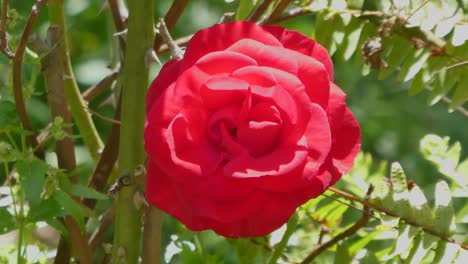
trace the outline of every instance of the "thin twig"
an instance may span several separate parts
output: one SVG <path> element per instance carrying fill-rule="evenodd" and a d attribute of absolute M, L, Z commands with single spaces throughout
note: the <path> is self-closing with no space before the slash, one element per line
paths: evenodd
<path fill-rule="evenodd" d="M 23 128 L 29 131 L 33 132 L 32 125 L 27 114 L 24 100 L 22 80 L 22 69 L 24 53 L 28 42 L 29 37 L 35 24 L 42 6 L 47 3 L 47 0 L 37 0 L 33 6 L 25 27 L 20 38 L 19 44 L 18 44 L 13 61 L 13 66 L 12 70 L 13 78 L 13 92 L 16 105 L 16 110 L 20 118 Z M 27 137 L 32 147 L 37 150 L 36 153 L 40 158 L 44 157 L 44 153 L 41 148 L 37 148 L 38 142 L 35 135 L 33 133 Z"/>
<path fill-rule="evenodd" d="M 125 4 L 118 0 L 108 0 L 109 8 L 111 12 L 116 32 L 122 32 L 126 30 L 126 26 L 124 22 L 124 20 L 127 18 L 122 14 L 121 7 Z M 119 35 L 118 38 L 119 38 L 120 48 L 123 57 L 123 55 L 126 47 L 125 40 L 123 36 Z"/>
<path fill-rule="evenodd" d="M 309 263 L 313 260 L 324 251 L 340 241 L 352 235 L 367 224 L 369 220 L 371 212 L 368 206 L 364 205 L 364 211 L 367 213 L 363 213 L 361 218 L 353 225 L 341 233 L 325 243 L 320 245 L 313 250 L 300 264 L 305 264 Z M 368 200 L 373 189 L 371 184 L 364 200 Z"/>
<path fill-rule="evenodd" d="M 406 18 L 401 24 L 403 25 L 406 24 L 407 21 L 416 13 L 427 4 L 430 0 L 427 0 L 423 3 L 417 8 L 407 17 Z"/>
<path fill-rule="evenodd" d="M 53 118 L 60 117 L 67 123 L 71 123 L 71 114 L 68 107 L 67 99 L 65 93 L 65 87 L 63 77 L 65 73 L 61 58 L 61 47 L 64 33 L 60 27 L 54 26 L 50 26 L 48 33 L 49 42 L 51 45 L 52 51 L 47 54 L 40 62 L 44 70 L 44 77 L 47 89 L 47 95 Z M 68 214 L 63 219 L 65 225 L 69 233 L 75 258 L 82 263 L 92 263 L 91 251 L 88 246 L 85 232 L 81 231 L 76 220 Z M 76 167 L 76 161 L 74 149 L 74 142 L 70 137 L 66 137 L 56 142 L 56 150 L 59 168 L 69 171 L 73 171 Z M 79 181 L 78 175 L 72 175 L 71 180 L 75 183 Z M 67 127 L 63 129 L 67 134 L 71 135 L 72 131 L 71 127 Z"/>
<path fill-rule="evenodd" d="M 159 21 L 158 27 L 159 31 L 159 35 L 163 38 L 164 42 L 168 45 L 171 54 L 173 58 L 182 58 L 183 56 L 183 52 L 180 48 L 174 41 L 171 36 L 163 18 L 160 18 Z"/>
<path fill-rule="evenodd" d="M 99 221 L 101 223 L 96 229 L 90 237 L 89 239 L 89 243 L 88 244 L 93 252 L 96 248 L 102 241 L 104 237 L 105 233 L 108 229 L 113 223 L 115 216 L 115 204 L 114 204 L 107 210 Z"/>
<path fill-rule="evenodd" d="M 273 21 L 281 15 L 282 13 L 292 1 L 293 0 L 280 0 L 268 18 L 265 22 L 267 24 Z"/>
<path fill-rule="evenodd" d="M 100 156 L 100 158 L 93 173 L 88 182 L 88 187 L 96 190 L 102 192 L 106 185 L 108 179 L 117 160 L 119 152 L 120 134 L 120 125 L 113 123 L 110 133 L 108 137 L 104 148 Z M 118 103 L 116 111 L 114 117 L 115 120 L 120 120 L 121 108 L 122 101 L 120 96 Z M 83 204 L 90 208 L 94 208 L 97 200 L 91 199 L 84 199 Z"/>
<path fill-rule="evenodd" d="M 254 22 L 258 20 L 262 16 L 269 6 L 273 1 L 274 0 L 264 0 L 259 6 L 250 13 L 247 20 L 250 21 Z"/>
<path fill-rule="evenodd" d="M 420 228 L 426 232 L 433 235 L 438 237 L 443 240 L 456 244 L 463 248 L 468 250 L 468 245 L 456 240 L 446 236 L 430 228 L 417 223 L 412 220 L 393 212 L 385 208 L 376 205 L 366 200 L 362 200 L 362 199 L 344 191 L 337 189 L 333 187 L 330 187 L 329 190 L 347 199 L 355 201 L 361 204 L 373 209 L 384 213 L 391 216 L 398 217 L 406 223 Z"/>
<path fill-rule="evenodd" d="M 111 123 L 120 125 L 120 121 L 118 120 L 113 119 L 109 117 L 107 117 L 103 115 L 102 115 L 88 107 L 84 107 L 86 110 L 87 111 L 93 115 L 94 115 L 102 119 Z"/>
<path fill-rule="evenodd" d="M 175 0 L 168 11 L 164 18 L 165 23 L 168 31 L 171 32 L 174 27 L 187 5 L 189 1 L 190 0 Z M 161 35 L 159 34 L 155 37 L 154 41 L 153 48 L 155 51 L 159 51 L 160 47 L 163 43 L 163 39 Z"/>
<path fill-rule="evenodd" d="M 112 84 L 117 78 L 119 74 L 119 70 L 114 70 L 108 75 L 104 78 L 98 83 L 94 86 L 89 88 L 85 91 L 82 94 L 83 99 L 88 102 L 92 101 L 93 99 L 99 95 L 104 91 L 109 88 Z"/>
<path fill-rule="evenodd" d="M 8 46 L 7 38 L 6 33 L 6 22 L 7 18 L 8 2 L 7 0 L 3 0 L 2 6 L 2 10 L 0 24 L 0 51 L 10 59 L 13 59 L 15 55 L 11 51 Z"/>

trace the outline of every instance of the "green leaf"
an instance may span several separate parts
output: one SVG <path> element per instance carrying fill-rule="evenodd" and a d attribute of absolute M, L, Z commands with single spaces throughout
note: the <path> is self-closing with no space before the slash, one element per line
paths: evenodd
<path fill-rule="evenodd" d="M 425 52 L 423 48 L 414 54 L 414 57 L 410 57 L 407 59 L 408 63 L 407 66 L 404 64 L 398 76 L 397 75 L 397 79 L 403 82 L 405 82 L 411 79 L 421 70 L 428 58 L 429 58 L 430 54 L 429 52 Z"/>
<path fill-rule="evenodd" d="M 396 256 L 399 255 L 407 250 L 412 244 L 412 242 L 415 236 L 420 230 L 420 228 L 409 225 L 401 221 L 399 222 L 399 226 L 398 228 L 399 234 L 392 247 L 391 251 L 383 260 L 387 261 Z"/>
<path fill-rule="evenodd" d="M 433 227 L 434 229 L 443 234 L 449 236 L 455 231 L 455 216 L 450 193 L 449 187 L 445 181 L 440 181 L 436 183 L 435 196 L 435 207 Z"/>
<path fill-rule="evenodd" d="M 43 161 L 36 159 L 29 160 L 21 160 L 16 163 L 16 169 L 20 176 L 21 187 L 22 187 L 25 193 L 26 199 L 33 211 L 39 205 L 40 201 L 40 197 L 44 186 L 45 176 L 47 169 L 47 165 Z"/>
<path fill-rule="evenodd" d="M 460 79 L 457 84 L 454 92 L 452 96 L 452 101 L 450 104 L 450 108 L 452 109 L 456 109 L 456 108 L 461 106 L 466 102 L 468 101 L 468 78 L 465 77 Z"/>
<path fill-rule="evenodd" d="M 355 56 L 355 64 L 360 65 L 367 65 L 364 60 L 363 56 L 362 55 L 362 48 L 364 44 L 368 39 L 377 35 L 377 29 L 375 25 L 373 23 L 366 21 L 364 24 L 357 46 L 359 50 L 354 53 L 358 53 L 358 56 Z"/>
<path fill-rule="evenodd" d="M 351 256 L 355 256 L 360 250 L 364 248 L 378 236 L 384 231 L 378 230 L 367 234 L 367 235 L 358 240 L 359 241 L 354 242 L 350 245 L 349 246 L 349 253 Z M 346 262 L 341 262 L 344 263 Z"/>
<path fill-rule="evenodd" d="M 425 86 L 427 85 L 425 80 L 424 79 L 424 75 L 426 74 L 424 70 L 422 70 L 416 75 L 411 84 L 409 91 L 408 90 L 409 95 L 413 96 L 419 93 L 424 90 Z"/>
<path fill-rule="evenodd" d="M 276 244 L 274 251 L 268 262 L 269 264 L 273 264 L 277 263 L 277 261 L 281 256 L 287 245 L 287 243 L 292 234 L 295 232 L 296 226 L 298 222 L 298 217 L 296 213 L 294 213 L 288 221 L 287 224 L 286 230 L 281 240 L 278 244 Z"/>
<path fill-rule="evenodd" d="M 84 219 L 87 214 L 87 209 L 78 202 L 73 199 L 66 193 L 61 190 L 57 190 L 53 195 L 53 197 L 64 210 L 74 218 L 77 222 L 81 230 L 84 230 Z"/>
<path fill-rule="evenodd" d="M 19 118 L 16 112 L 16 108 L 14 103 L 10 101 L 4 100 L 0 100 L 0 131 L 1 131 L 5 129 L 11 129 L 11 128 L 19 125 Z"/>
<path fill-rule="evenodd" d="M 246 19 L 252 10 L 253 10 L 257 3 L 257 0 L 240 0 L 239 3 L 236 14 L 236 20 L 239 20 Z"/>
<path fill-rule="evenodd" d="M 349 24 L 346 28 L 346 35 L 345 35 L 343 47 L 344 47 L 343 56 L 344 60 L 349 60 L 355 52 L 358 46 L 359 39 L 365 23 L 360 19 L 353 16 Z"/>
<path fill-rule="evenodd" d="M 72 185 L 71 186 L 70 193 L 75 196 L 77 196 L 90 199 L 104 200 L 108 199 L 108 196 L 93 189 L 79 184 L 74 184 Z"/>
<path fill-rule="evenodd" d="M 338 244 L 337 249 L 335 255 L 334 262 L 335 264 L 348 263 L 350 259 L 352 259 L 349 251 L 350 245 L 351 243 L 347 241 L 349 240 L 345 240 Z"/>
<path fill-rule="evenodd" d="M 15 229 L 16 227 L 16 221 L 13 215 L 12 216 L 6 207 L 0 207 L 0 234 L 3 234 L 11 231 Z"/>
<path fill-rule="evenodd" d="M 401 66 L 402 62 L 408 57 L 413 55 L 411 54 L 414 53 L 414 49 L 407 47 L 411 44 L 407 40 L 403 38 L 395 35 L 392 39 L 392 47 L 388 55 L 383 59 L 387 62 L 388 66 L 380 71 L 378 77 L 381 80 L 385 79 L 397 69 Z"/>
<path fill-rule="evenodd" d="M 427 254 L 430 249 L 439 241 L 439 238 L 430 234 L 424 232 L 420 232 L 418 236 L 417 236 L 413 247 L 408 257 L 408 258 L 405 259 L 404 264 L 419 264 Z"/>
<path fill-rule="evenodd" d="M 396 162 L 394 162 L 391 167 L 391 171 L 390 178 L 392 184 L 393 194 L 393 200 L 395 204 L 395 210 L 399 215 L 409 217 L 411 216 L 411 209 L 409 205 L 409 192 L 407 186 L 407 181 L 405 173 L 402 168 L 400 164 Z"/>
<path fill-rule="evenodd" d="M 317 16 L 314 37 L 315 35 L 315 40 L 323 46 L 329 51 L 330 55 L 332 55 L 336 49 L 336 46 L 334 46 L 333 35 L 333 29 L 336 23 L 340 18 L 339 16 L 334 16 L 334 15 L 324 11 L 321 11 Z"/>
<path fill-rule="evenodd" d="M 434 217 L 433 218 L 432 212 L 429 206 L 426 198 L 422 190 L 418 186 L 414 184 L 413 188 L 410 190 L 409 197 L 412 213 L 411 218 L 412 220 L 425 226 L 430 226 L 432 222 Z"/>
<path fill-rule="evenodd" d="M 433 262 L 433 263 L 440 264 L 452 263 L 452 262 L 457 256 L 458 251 L 460 250 L 460 246 L 459 245 L 442 240 L 440 240 L 436 246 L 435 255 Z"/>
<path fill-rule="evenodd" d="M 35 209 L 31 209 L 28 213 L 28 220 L 30 223 L 34 223 L 40 221 L 47 221 L 47 220 L 55 218 L 59 216 L 63 216 L 65 212 L 63 211 L 61 207 L 56 200 L 52 199 L 42 199 L 38 207 Z"/>

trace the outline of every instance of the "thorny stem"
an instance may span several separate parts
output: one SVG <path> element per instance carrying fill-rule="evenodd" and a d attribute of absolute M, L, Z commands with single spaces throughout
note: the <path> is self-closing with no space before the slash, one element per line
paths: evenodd
<path fill-rule="evenodd" d="M 24 53 L 33 27 L 38 17 L 41 7 L 48 1 L 44 0 L 37 0 L 33 6 L 25 27 L 20 38 L 19 44 L 18 44 L 13 61 L 12 73 L 13 75 L 13 92 L 16 105 L 16 110 L 20 118 L 23 128 L 27 130 L 32 132 L 33 130 L 32 126 L 27 113 L 24 100 L 22 80 L 22 69 Z M 44 155 L 42 148 L 37 148 L 38 142 L 34 134 L 28 136 L 28 140 L 30 143 L 33 149 L 36 149 L 36 155 L 42 158 Z"/>
<path fill-rule="evenodd" d="M 145 114 L 145 99 L 149 73 L 145 63 L 146 52 L 153 47 L 154 30 L 153 19 L 154 15 L 153 0 L 128 1 L 129 12 L 127 37 L 123 77 L 122 100 L 122 112 L 120 130 L 119 170 L 121 175 L 134 171 L 137 166 L 145 163 L 145 154 L 143 144 L 143 138 Z M 112 263 L 137 263 L 140 255 L 140 244 L 136 242 L 141 239 L 141 223 L 142 209 L 137 207 L 134 202 L 134 197 L 140 190 L 142 184 L 133 184 L 123 188 L 118 192 L 117 201 L 114 240 L 114 246 L 112 252 Z M 132 181 L 144 182 L 144 175 L 138 179 L 132 176 Z"/>
<path fill-rule="evenodd" d="M 13 59 L 15 55 L 10 50 L 8 47 L 6 33 L 6 24 L 7 16 L 8 4 L 8 0 L 3 0 L 2 5 L 2 10 L 0 24 L 0 51 L 10 59 Z"/>
<path fill-rule="evenodd" d="M 51 24 L 60 27 L 64 33 L 63 38 L 64 45 L 63 43 L 61 51 L 62 62 L 64 65 L 64 82 L 66 95 L 72 115 L 83 138 L 85 144 L 89 150 L 92 157 L 96 161 L 99 157 L 99 153 L 103 147 L 103 144 L 95 127 L 90 114 L 85 109 L 85 102 L 81 96 L 79 88 L 73 73 L 70 57 L 70 53 L 69 48 L 65 25 L 64 4 L 64 0 L 49 0 L 49 19 Z"/>

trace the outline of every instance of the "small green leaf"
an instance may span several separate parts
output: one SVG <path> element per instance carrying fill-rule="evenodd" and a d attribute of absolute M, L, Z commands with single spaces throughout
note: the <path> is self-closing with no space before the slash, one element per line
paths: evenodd
<path fill-rule="evenodd" d="M 450 107 L 451 109 L 455 109 L 458 107 L 463 105 L 464 103 L 468 101 L 468 78 L 464 77 L 459 80 L 457 84 L 454 92 L 452 98 L 452 102 L 450 103 Z"/>
<path fill-rule="evenodd" d="M 364 248 L 378 236 L 384 231 L 378 230 L 370 233 L 369 233 L 357 241 L 352 243 L 352 244 L 347 246 L 349 246 L 349 253 L 351 256 L 355 256 L 360 250 Z M 345 263 L 347 262 L 343 262 L 341 263 Z"/>
<path fill-rule="evenodd" d="M 31 209 L 36 209 L 40 202 L 40 197 L 44 186 L 45 176 L 47 169 L 47 165 L 43 161 L 36 159 L 32 159 L 30 160 L 21 160 L 16 163 L 16 169 L 20 176 L 21 187 L 23 188 L 26 196 L 26 199 L 30 205 Z"/>
<path fill-rule="evenodd" d="M 455 216 L 451 198 L 451 195 L 448 184 L 444 181 L 440 181 L 436 183 L 435 196 L 435 207 L 433 227 L 434 229 L 443 234 L 449 236 L 455 231 Z"/>
<path fill-rule="evenodd" d="M 334 262 L 335 264 L 348 263 L 350 259 L 352 259 L 349 251 L 350 245 L 351 244 L 347 241 L 349 240 L 345 240 L 338 244 L 335 255 Z"/>
<path fill-rule="evenodd" d="M 411 216 L 411 209 L 409 205 L 409 192 L 407 186 L 407 181 L 405 173 L 402 168 L 400 164 L 396 162 L 394 162 L 391 167 L 391 171 L 390 178 L 392 184 L 393 194 L 393 199 L 395 203 L 395 210 L 399 215 L 409 217 Z"/>
<path fill-rule="evenodd" d="M 0 131 L 4 130 L 5 129 L 11 129 L 11 128 L 19 125 L 19 118 L 17 113 L 16 112 L 16 108 L 14 103 L 10 101 L 4 100 L 0 100 Z"/>
<path fill-rule="evenodd" d="M 64 210 L 74 218 L 77 222 L 81 230 L 84 230 L 84 219 L 87 214 L 87 209 L 78 202 L 73 199 L 66 193 L 61 190 L 57 190 L 53 195 L 53 197 Z"/>
<path fill-rule="evenodd" d="M 457 256 L 458 251 L 460 250 L 460 246 L 459 245 L 442 240 L 440 240 L 437 245 L 436 248 L 433 263 L 440 264 L 452 263 L 452 262 Z"/>
<path fill-rule="evenodd" d="M 433 220 L 432 212 L 429 206 L 426 198 L 422 190 L 418 186 L 414 184 L 413 188 L 410 190 L 409 197 L 412 213 L 411 219 L 416 222 L 421 224 L 424 226 L 430 226 Z"/>
<path fill-rule="evenodd" d="M 6 207 L 0 207 L 0 234 L 3 234 L 13 230 L 16 228 L 16 221 L 13 215 L 12 216 Z"/>
<path fill-rule="evenodd" d="M 73 184 L 71 187 L 70 192 L 72 195 L 81 197 L 91 199 L 103 200 L 108 199 L 108 196 L 93 189 L 79 184 Z"/>
<path fill-rule="evenodd" d="M 337 46 L 333 47 L 334 43 L 333 38 L 333 30 L 329 30 L 334 27 L 334 26 L 339 17 L 324 11 L 321 11 L 317 16 L 314 37 L 315 35 L 315 40 L 323 46 L 329 51 L 330 55 L 335 51 L 331 48 L 336 49 Z"/>
<path fill-rule="evenodd" d="M 426 85 L 427 85 L 425 80 L 424 79 L 425 71 L 423 70 L 416 75 L 411 84 L 409 91 L 408 90 L 409 95 L 413 96 L 419 93 L 424 90 Z"/>
<path fill-rule="evenodd" d="M 389 53 L 384 59 L 388 63 L 388 67 L 381 69 L 379 73 L 378 79 L 382 80 L 387 78 L 391 74 L 400 67 L 403 62 L 407 57 L 412 56 L 415 51 L 411 48 L 407 48 L 410 44 L 407 40 L 403 38 L 395 35 L 392 39 L 392 47 Z"/>
<path fill-rule="evenodd" d="M 296 213 L 294 213 L 290 218 L 287 223 L 286 231 L 285 232 L 281 240 L 278 244 L 276 244 L 274 251 L 268 262 L 270 264 L 275 264 L 280 257 L 287 245 L 287 243 L 292 234 L 295 232 L 296 226 L 298 222 L 298 217 Z"/>
<path fill-rule="evenodd" d="M 430 234 L 424 232 L 420 232 L 418 236 L 416 238 L 415 243 L 413 243 L 413 247 L 408 257 L 405 259 L 404 264 L 419 264 L 427 254 L 427 253 L 440 239 L 437 237 Z"/>
<path fill-rule="evenodd" d="M 398 229 L 399 233 L 399 234 L 393 245 L 391 252 L 386 256 L 383 260 L 387 261 L 396 256 L 399 255 L 409 248 L 412 244 L 412 242 L 415 236 L 420 230 L 420 228 L 409 225 L 401 221 L 400 221 Z"/>
<path fill-rule="evenodd" d="M 358 46 L 359 39 L 365 23 L 364 24 L 362 20 L 357 18 L 353 16 L 348 26 L 346 27 L 345 44 L 343 44 L 344 49 L 343 54 L 344 60 L 349 60 L 355 52 Z"/>
<path fill-rule="evenodd" d="M 412 61 L 408 61 L 408 65 L 406 69 L 405 65 L 404 65 L 401 70 L 399 76 L 398 74 L 397 79 L 403 81 L 401 82 L 405 82 L 413 78 L 422 68 L 429 57 L 430 53 L 423 50 L 420 51 L 416 52 L 412 58 L 408 58 L 407 60 L 411 60 Z"/>
<path fill-rule="evenodd" d="M 31 209 L 28 213 L 28 220 L 30 223 L 34 223 L 40 221 L 46 221 L 53 218 L 64 215 L 64 212 L 61 207 L 56 200 L 52 199 L 42 199 L 38 207 L 35 209 Z"/>

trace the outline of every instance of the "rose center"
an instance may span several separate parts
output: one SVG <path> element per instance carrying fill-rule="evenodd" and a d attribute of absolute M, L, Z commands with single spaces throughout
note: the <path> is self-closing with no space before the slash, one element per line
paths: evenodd
<path fill-rule="evenodd" d="M 241 107 L 237 105 L 224 107 L 215 111 L 211 116 L 208 125 L 208 133 L 210 140 L 229 156 L 237 155 L 246 151 L 253 157 L 258 157 L 267 153 L 277 145 L 282 126 L 281 114 L 273 104 L 266 102 L 251 103 L 246 105 L 245 101 Z"/>

